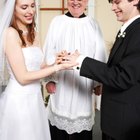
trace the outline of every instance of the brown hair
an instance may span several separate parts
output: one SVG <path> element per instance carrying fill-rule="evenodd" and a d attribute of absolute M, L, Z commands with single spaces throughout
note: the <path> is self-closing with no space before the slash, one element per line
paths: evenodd
<path fill-rule="evenodd" d="M 35 37 L 35 30 L 36 24 L 35 23 L 35 19 L 33 19 L 33 22 L 31 24 L 27 25 L 27 31 L 28 29 L 27 37 L 27 41 L 29 41 L 32 45 L 34 43 Z M 23 31 L 19 29 L 19 28 L 16 22 L 16 21 L 14 14 L 11 22 L 11 26 L 16 29 L 19 34 L 20 38 L 22 42 L 22 46 L 25 47 L 26 47 L 27 44 L 26 43 L 24 38 L 23 37 Z"/>
<path fill-rule="evenodd" d="M 137 7 L 137 8 L 140 13 L 140 0 L 139 1 L 135 6 Z M 114 0 L 108 0 L 109 4 L 110 3 Z M 134 1 L 132 0 L 128 0 L 128 2 Z"/>

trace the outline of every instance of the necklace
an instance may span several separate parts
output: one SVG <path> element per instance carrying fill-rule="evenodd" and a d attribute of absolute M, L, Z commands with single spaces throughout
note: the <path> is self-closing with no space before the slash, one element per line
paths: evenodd
<path fill-rule="evenodd" d="M 27 35 L 28 33 L 28 31 L 26 31 L 22 30 L 22 35 Z"/>

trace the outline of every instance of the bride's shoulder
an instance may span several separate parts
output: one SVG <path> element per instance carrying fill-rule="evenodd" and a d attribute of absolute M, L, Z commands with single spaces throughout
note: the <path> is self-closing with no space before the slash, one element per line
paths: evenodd
<path fill-rule="evenodd" d="M 8 27 L 6 30 L 7 33 L 14 33 L 12 34 L 18 33 L 16 29 L 12 27 Z"/>
<path fill-rule="evenodd" d="M 4 36 L 4 43 L 5 49 L 8 48 L 6 49 L 17 47 L 21 46 L 21 41 L 18 33 L 17 30 L 12 27 L 8 27 L 5 31 Z M 18 48 L 14 48 L 16 49 Z M 12 44 L 12 47 L 11 46 Z"/>
<path fill-rule="evenodd" d="M 8 27 L 5 31 L 6 37 L 11 38 L 16 37 L 20 36 L 19 35 L 16 29 L 12 27 Z"/>

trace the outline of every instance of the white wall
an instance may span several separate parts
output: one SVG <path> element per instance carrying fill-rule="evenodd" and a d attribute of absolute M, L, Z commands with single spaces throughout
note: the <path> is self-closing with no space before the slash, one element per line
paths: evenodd
<path fill-rule="evenodd" d="M 112 44 L 114 41 L 116 34 L 118 31 L 121 25 L 121 23 L 120 23 L 116 20 L 116 16 L 115 15 L 111 9 L 111 4 L 107 1 L 109 0 L 95 0 L 95 17 L 99 23 L 102 30 L 106 45 L 108 49 L 110 49 L 112 45 Z"/>
<path fill-rule="evenodd" d="M 61 13 L 61 11 L 40 11 L 39 14 L 39 23 L 40 21 L 39 25 L 41 26 L 39 26 L 41 38 L 41 40 L 42 46 L 47 32 L 48 30 L 49 25 L 51 21 L 54 16 L 62 14 Z M 51 8 L 49 7 L 53 8 L 55 7 L 56 9 L 56 7 L 60 8 L 61 6 L 61 0 L 40 0 L 40 8 L 48 7 Z"/>

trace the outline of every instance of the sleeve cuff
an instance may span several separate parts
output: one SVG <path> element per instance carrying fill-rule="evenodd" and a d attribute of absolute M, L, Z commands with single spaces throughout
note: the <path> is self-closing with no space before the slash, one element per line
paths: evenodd
<path fill-rule="evenodd" d="M 74 69 L 79 70 L 80 70 L 82 63 L 86 56 L 82 55 L 81 55 L 77 58 L 76 62 L 78 63 L 78 66 L 73 67 Z"/>

